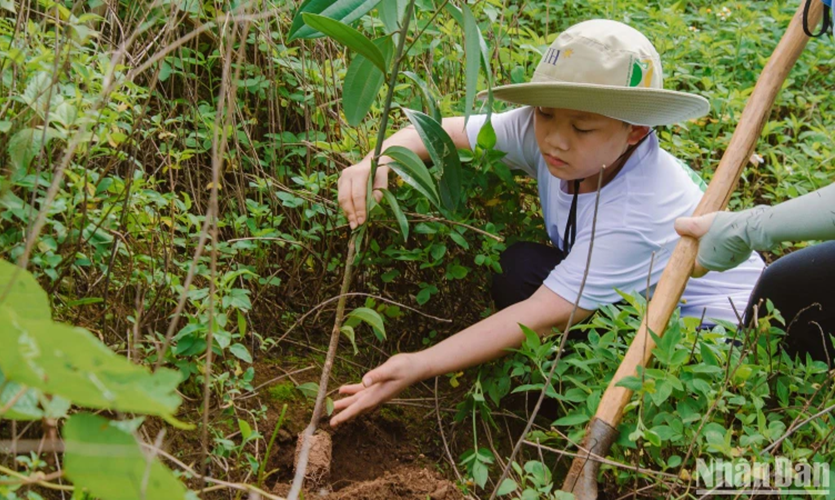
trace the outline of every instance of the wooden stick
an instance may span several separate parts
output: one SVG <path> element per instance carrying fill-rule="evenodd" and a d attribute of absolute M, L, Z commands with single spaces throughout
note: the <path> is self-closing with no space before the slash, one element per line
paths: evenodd
<path fill-rule="evenodd" d="M 662 336 L 673 312 L 677 306 L 693 268 L 698 248 L 698 240 L 684 236 L 677 245 L 658 283 L 647 313 L 636 336 L 602 398 L 595 416 L 590 423 L 580 456 L 575 459 L 563 486 L 564 491 L 573 491 L 578 500 L 594 499 L 598 496 L 596 479 L 599 463 L 588 459 L 589 451 L 602 456 L 607 454 L 624 410 L 632 395 L 632 390 L 615 385 L 625 377 L 636 375 L 638 366 L 645 367 L 651 358 L 655 344 L 648 330 Z M 809 40 L 802 29 L 804 0 L 800 4 L 788 28 L 766 65 L 743 112 L 729 145 L 704 196 L 694 212 L 694 217 L 725 208 L 746 163 L 752 154 L 763 127 L 769 116 L 773 104 L 788 74 Z M 823 7 L 822 2 L 813 0 L 809 13 L 809 23 L 813 28 L 821 20 Z"/>

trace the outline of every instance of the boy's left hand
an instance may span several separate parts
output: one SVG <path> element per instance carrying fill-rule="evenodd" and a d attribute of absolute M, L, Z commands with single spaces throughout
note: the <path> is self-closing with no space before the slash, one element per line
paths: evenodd
<path fill-rule="evenodd" d="M 383 364 L 367 373 L 363 378 L 362 383 L 340 386 L 339 393 L 347 396 L 334 402 L 334 413 L 329 424 L 334 427 L 372 409 L 394 397 L 409 386 L 427 377 L 428 370 L 418 353 L 404 353 L 393 356 Z"/>

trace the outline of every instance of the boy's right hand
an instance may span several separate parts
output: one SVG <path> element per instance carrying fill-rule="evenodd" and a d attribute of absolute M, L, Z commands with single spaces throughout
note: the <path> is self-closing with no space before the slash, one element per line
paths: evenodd
<path fill-rule="evenodd" d="M 365 222 L 367 214 L 366 200 L 368 179 L 371 169 L 371 164 L 370 160 L 365 159 L 360 162 L 343 170 L 338 181 L 338 201 L 346 216 L 352 230 Z M 375 201 L 379 202 L 384 194 L 378 190 L 387 188 L 388 173 L 389 168 L 378 164 L 373 185 Z"/>
<path fill-rule="evenodd" d="M 393 356 L 384 363 L 363 376 L 361 383 L 345 385 L 339 388 L 339 393 L 345 397 L 334 402 L 334 414 L 330 420 L 330 426 L 335 427 L 377 407 L 381 404 L 391 399 L 411 385 L 430 376 L 431 372 L 420 353 L 401 353 Z"/>

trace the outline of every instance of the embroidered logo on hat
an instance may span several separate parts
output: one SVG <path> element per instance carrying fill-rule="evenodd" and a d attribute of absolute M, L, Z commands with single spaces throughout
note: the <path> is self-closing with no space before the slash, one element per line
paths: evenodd
<path fill-rule="evenodd" d="M 531 82 L 565 82 L 634 87 L 663 88 L 660 58 L 650 41 L 638 31 L 622 23 L 602 20 L 596 20 L 580 23 L 569 28 L 558 36 L 543 56 Z M 564 57 L 567 52 L 576 57 Z"/>

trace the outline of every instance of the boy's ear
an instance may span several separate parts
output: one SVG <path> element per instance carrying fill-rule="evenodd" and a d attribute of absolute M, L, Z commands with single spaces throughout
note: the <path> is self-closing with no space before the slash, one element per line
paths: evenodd
<path fill-rule="evenodd" d="M 630 123 L 630 130 L 628 134 L 627 141 L 630 146 L 635 145 L 648 134 L 650 130 L 650 126 L 632 125 Z"/>

